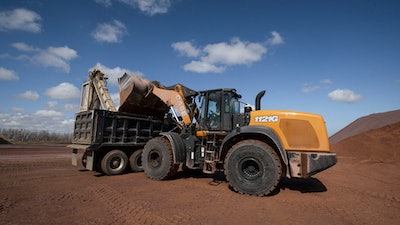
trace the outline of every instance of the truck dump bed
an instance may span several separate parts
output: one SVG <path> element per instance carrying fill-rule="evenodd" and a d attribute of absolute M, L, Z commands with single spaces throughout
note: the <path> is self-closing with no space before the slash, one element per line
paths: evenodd
<path fill-rule="evenodd" d="M 120 112 L 115 112 L 103 110 L 95 109 L 96 110 L 84 111 L 76 114 L 73 139 L 71 147 L 78 149 L 86 149 L 89 147 L 93 150 L 95 150 L 102 146 L 143 146 L 148 140 L 162 132 L 164 126 L 163 121 L 151 117 Z"/>

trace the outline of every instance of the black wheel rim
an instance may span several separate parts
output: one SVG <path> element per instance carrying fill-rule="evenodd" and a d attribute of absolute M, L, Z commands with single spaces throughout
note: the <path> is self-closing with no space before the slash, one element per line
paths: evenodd
<path fill-rule="evenodd" d="M 240 174 L 247 180 L 255 180 L 262 176 L 263 172 L 261 163 L 256 159 L 254 158 L 244 158 L 246 159 L 242 159 L 239 164 L 239 168 Z"/>
<path fill-rule="evenodd" d="M 120 157 L 113 157 L 112 159 L 111 157 L 110 164 L 110 169 L 114 170 L 118 170 L 122 168 L 123 164 L 123 159 Z"/>
<path fill-rule="evenodd" d="M 136 158 L 136 165 L 140 167 L 142 166 L 142 161 L 141 156 L 140 156 Z"/>
<path fill-rule="evenodd" d="M 158 151 L 151 151 L 149 155 L 149 161 L 152 168 L 157 168 L 161 166 L 162 157 L 161 156 Z"/>

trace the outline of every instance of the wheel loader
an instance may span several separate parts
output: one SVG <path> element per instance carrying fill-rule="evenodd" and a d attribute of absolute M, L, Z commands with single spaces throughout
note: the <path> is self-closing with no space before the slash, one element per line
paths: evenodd
<path fill-rule="evenodd" d="M 186 170 L 199 170 L 207 174 L 214 174 L 218 171 L 223 171 L 232 190 L 239 193 L 260 196 L 270 195 L 277 189 L 281 178 L 307 178 L 336 164 L 336 153 L 331 153 L 324 120 L 321 115 L 285 110 L 262 110 L 260 104 L 265 91 L 261 91 L 255 98 L 255 109 L 240 102 L 241 96 L 234 88 L 224 88 L 201 91 L 195 91 L 181 84 L 166 87 L 156 81 L 152 81 L 125 73 L 119 80 L 120 104 L 118 111 L 86 107 L 81 108 L 81 112 L 77 113 L 74 131 L 72 162 L 77 165 L 79 148 L 83 150 L 82 162 L 86 168 L 110 175 L 125 173 L 128 167 L 133 171 L 143 171 L 152 180 L 165 180 L 174 176 L 180 167 Z M 90 88 L 82 93 L 82 99 L 91 99 L 98 102 L 102 98 L 107 99 L 107 94 L 100 95 L 96 98 L 87 98 Z M 90 75 L 96 74 L 101 77 L 101 71 L 95 71 Z M 88 104 L 98 106 L 103 104 Z M 106 90 L 104 83 L 102 89 Z"/>

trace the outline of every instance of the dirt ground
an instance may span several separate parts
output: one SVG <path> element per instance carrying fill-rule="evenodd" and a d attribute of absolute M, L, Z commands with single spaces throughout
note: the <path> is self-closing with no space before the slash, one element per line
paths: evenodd
<path fill-rule="evenodd" d="M 167 181 L 154 181 L 147 179 L 144 173 L 133 173 L 109 177 L 71 165 L 71 150 L 63 146 L 28 146 L 0 145 L 0 224 L 7 224 L 179 224 L 358 224 L 400 224 L 400 164 L 393 162 L 387 163 L 380 161 L 359 160 L 353 157 L 339 157 L 337 165 L 307 180 L 282 180 L 281 189 L 276 195 L 265 197 L 255 197 L 238 194 L 229 189 L 228 184 L 224 182 L 218 184 L 213 182 L 213 178 L 199 174 L 179 174 L 175 179 Z"/>

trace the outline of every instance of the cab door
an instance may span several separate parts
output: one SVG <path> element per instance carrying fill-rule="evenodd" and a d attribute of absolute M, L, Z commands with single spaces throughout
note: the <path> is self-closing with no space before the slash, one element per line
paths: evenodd
<path fill-rule="evenodd" d="M 232 120 L 234 114 L 239 114 L 239 104 L 238 100 L 233 93 L 222 90 L 215 90 L 209 91 L 203 93 L 202 98 L 201 110 L 199 123 L 201 130 L 218 131 L 229 131 L 233 129 L 233 118 Z"/>

